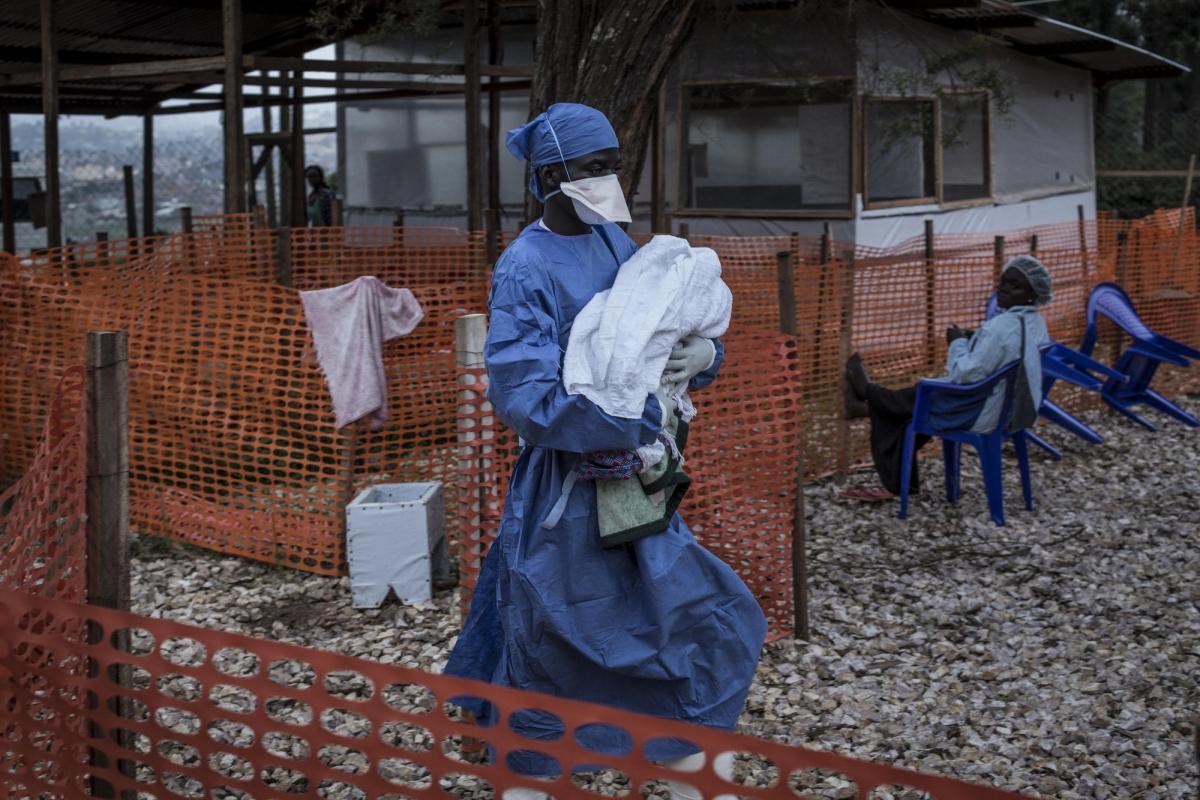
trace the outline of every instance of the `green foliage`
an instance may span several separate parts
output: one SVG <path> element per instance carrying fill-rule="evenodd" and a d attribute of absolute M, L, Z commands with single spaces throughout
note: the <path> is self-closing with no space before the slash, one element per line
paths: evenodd
<path fill-rule="evenodd" d="M 321 35 L 331 40 L 340 40 L 354 35 L 366 41 L 386 39 L 396 35 L 428 36 L 436 30 L 441 3 L 437 0 L 317 0 L 308 18 L 309 25 Z"/>

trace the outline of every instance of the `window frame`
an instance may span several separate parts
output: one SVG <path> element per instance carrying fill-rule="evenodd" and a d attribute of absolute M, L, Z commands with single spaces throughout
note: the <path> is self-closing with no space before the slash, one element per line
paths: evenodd
<path fill-rule="evenodd" d="M 980 197 L 953 201 L 942 200 L 939 204 L 944 208 L 951 209 L 973 207 L 994 204 L 995 188 L 994 181 L 995 175 L 994 164 L 992 94 L 990 90 L 976 87 L 945 87 L 940 93 L 938 99 L 938 121 L 940 127 L 941 113 L 941 97 L 948 95 L 982 95 L 984 100 L 984 112 L 983 123 L 985 128 L 983 165 L 985 173 L 985 195 Z M 942 173 L 944 147 L 939 136 L 938 147 L 939 173 Z M 938 196 L 944 198 L 944 174 L 938 174 Z"/>
<path fill-rule="evenodd" d="M 942 158 L 941 135 L 941 112 L 940 95 L 891 96 L 863 94 L 860 99 L 861 135 L 859 154 L 861 165 L 861 192 L 864 210 L 881 210 L 930 205 L 942 206 Z M 869 165 L 870 140 L 868 117 L 868 105 L 874 103 L 909 103 L 922 102 L 930 104 L 932 111 L 932 123 L 933 157 L 932 161 L 934 194 L 921 197 L 895 200 L 875 201 L 870 200 L 869 185 L 870 176 Z"/>
<path fill-rule="evenodd" d="M 692 87 L 763 85 L 778 84 L 786 80 L 778 77 L 760 78 L 681 81 L 679 85 L 679 94 L 676 102 L 677 146 L 675 157 L 676 177 L 676 204 L 670 215 L 677 217 L 773 218 L 778 219 L 854 219 L 857 215 L 855 197 L 858 170 L 856 142 L 860 125 L 856 77 L 851 75 L 822 75 L 811 78 L 814 83 L 840 81 L 850 83 L 850 93 L 847 99 L 850 116 L 850 136 L 847 144 L 850 167 L 847 182 L 848 200 L 844 209 L 738 209 L 692 207 L 685 202 L 690 200 L 687 190 L 687 160 L 689 149 L 688 137 L 690 122 L 690 91 Z"/>

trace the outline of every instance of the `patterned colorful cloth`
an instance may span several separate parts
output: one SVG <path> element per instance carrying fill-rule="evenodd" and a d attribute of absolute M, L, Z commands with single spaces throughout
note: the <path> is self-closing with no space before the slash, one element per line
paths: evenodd
<path fill-rule="evenodd" d="M 580 478 L 586 480 L 606 479 L 611 480 L 629 480 L 643 470 L 643 463 L 635 450 L 609 450 L 585 454 L 582 458 L 578 470 Z"/>

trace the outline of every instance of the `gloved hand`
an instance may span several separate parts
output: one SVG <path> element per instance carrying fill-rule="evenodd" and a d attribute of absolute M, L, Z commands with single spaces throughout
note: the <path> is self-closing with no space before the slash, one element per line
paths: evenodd
<path fill-rule="evenodd" d="M 716 347 L 712 340 L 691 333 L 674 346 L 667 362 L 663 377 L 666 382 L 673 384 L 684 384 L 697 375 L 711 367 L 716 358 Z"/>
<path fill-rule="evenodd" d="M 660 386 L 655 392 L 654 396 L 658 401 L 662 410 L 662 419 L 660 428 L 665 429 L 668 421 L 675 413 L 677 405 L 676 401 L 666 389 Z"/>

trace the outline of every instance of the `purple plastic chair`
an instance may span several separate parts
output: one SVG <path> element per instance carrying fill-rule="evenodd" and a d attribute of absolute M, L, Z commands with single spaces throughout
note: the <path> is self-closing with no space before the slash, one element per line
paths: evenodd
<path fill-rule="evenodd" d="M 922 380 L 917 383 L 913 418 L 906 427 L 902 460 L 899 519 L 907 519 L 913 457 L 915 453 L 915 438 L 919 433 L 943 439 L 946 500 L 954 504 L 960 497 L 961 445 L 968 444 L 975 448 L 980 459 L 990 515 L 997 526 L 1004 526 L 1002 470 L 1001 453 L 1012 408 L 1019 360 L 1010 363 L 981 381 L 968 385 L 935 380 Z M 961 408 L 965 402 L 981 408 L 996 386 L 1004 384 L 1004 399 L 996 426 L 991 432 L 979 432 L 948 426 L 946 416 L 938 409 Z M 1017 451 L 1024 499 L 1027 510 L 1033 511 L 1032 491 L 1027 442 L 1024 437 L 1014 436 L 1012 440 Z"/>
<path fill-rule="evenodd" d="M 1108 405 L 1151 431 L 1158 430 L 1155 425 L 1132 409 L 1138 405 L 1147 405 L 1191 427 L 1200 427 L 1200 420 L 1154 390 L 1150 385 L 1159 366 L 1165 364 L 1188 368 L 1193 359 L 1200 359 L 1200 350 L 1153 332 L 1140 318 L 1127 294 L 1116 284 L 1107 282 L 1096 285 L 1089 297 L 1087 307 L 1087 327 L 1080 351 L 1090 357 L 1098 339 L 1098 317 L 1104 315 L 1129 335 L 1133 340 L 1114 366 L 1126 379 L 1109 378 L 1102 387 L 1101 396 Z"/>

